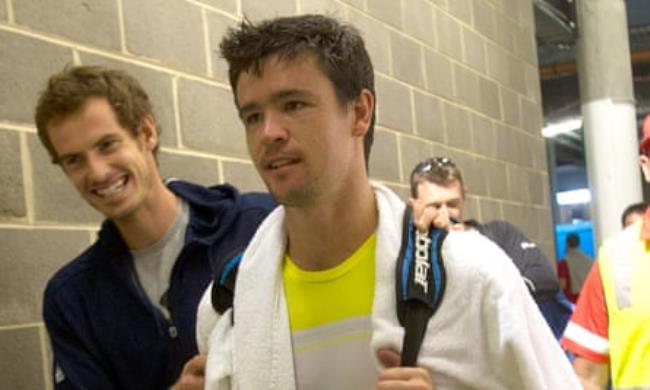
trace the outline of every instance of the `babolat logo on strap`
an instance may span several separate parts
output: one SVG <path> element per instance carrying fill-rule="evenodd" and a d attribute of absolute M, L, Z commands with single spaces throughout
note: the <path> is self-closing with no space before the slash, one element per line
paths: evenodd
<path fill-rule="evenodd" d="M 435 312 L 441 303 L 446 282 L 446 274 L 441 253 L 442 243 L 448 232 L 438 229 L 430 229 L 425 232 L 419 231 L 413 223 L 412 210 L 409 206 L 405 211 L 403 222 L 402 244 L 396 264 L 396 289 L 397 315 L 400 323 L 405 330 L 401 356 L 403 366 L 412 366 L 416 364 L 418 354 L 427 326 L 429 319 Z"/>
<path fill-rule="evenodd" d="M 415 283 L 421 286 L 425 294 L 428 293 L 429 283 L 430 260 L 429 251 L 431 240 L 426 234 L 416 229 L 415 238 L 415 270 L 414 279 Z"/>

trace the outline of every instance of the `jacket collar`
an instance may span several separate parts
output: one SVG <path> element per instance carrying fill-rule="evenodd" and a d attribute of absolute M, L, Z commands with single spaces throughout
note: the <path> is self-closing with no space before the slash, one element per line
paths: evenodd
<path fill-rule="evenodd" d="M 176 179 L 166 180 L 167 187 L 175 194 L 189 203 L 190 207 L 190 216 L 185 241 L 185 243 L 195 241 L 207 245 L 228 231 L 236 218 L 240 201 L 239 192 L 231 185 L 225 184 L 207 187 Z M 104 220 L 99 233 L 99 241 L 114 253 L 120 253 L 129 252 L 115 224 L 110 220 Z"/>

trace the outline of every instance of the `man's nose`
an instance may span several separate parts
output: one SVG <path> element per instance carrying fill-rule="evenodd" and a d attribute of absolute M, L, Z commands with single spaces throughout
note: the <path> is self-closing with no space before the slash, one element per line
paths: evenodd
<path fill-rule="evenodd" d="M 91 154 L 86 158 L 86 172 L 88 179 L 89 179 L 95 182 L 100 182 L 106 179 L 110 170 L 108 162 L 104 157 Z"/>
<path fill-rule="evenodd" d="M 283 120 L 281 114 L 271 111 L 265 115 L 264 120 L 263 131 L 264 137 L 266 141 L 271 143 L 286 140 L 288 137 L 288 133 Z"/>

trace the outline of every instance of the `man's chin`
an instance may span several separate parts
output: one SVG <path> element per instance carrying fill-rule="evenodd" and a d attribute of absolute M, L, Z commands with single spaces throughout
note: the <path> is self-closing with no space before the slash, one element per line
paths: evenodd
<path fill-rule="evenodd" d="M 312 199 L 313 199 L 312 192 L 294 188 L 285 191 L 273 190 L 270 191 L 272 196 L 276 202 L 286 207 L 303 207 L 311 203 Z"/>

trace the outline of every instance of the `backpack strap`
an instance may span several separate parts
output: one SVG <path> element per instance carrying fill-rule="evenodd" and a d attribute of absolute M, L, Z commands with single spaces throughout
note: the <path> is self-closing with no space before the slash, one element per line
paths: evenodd
<path fill-rule="evenodd" d="M 440 229 L 430 229 L 427 233 L 418 231 L 415 227 L 412 215 L 412 210 L 410 206 L 405 210 L 403 222 L 402 245 L 397 259 L 396 280 L 396 310 L 399 321 L 405 330 L 402 349 L 401 366 L 414 366 L 416 362 L 429 319 L 435 313 L 443 298 L 446 282 L 446 274 L 441 253 L 442 243 L 448 232 Z"/>
<path fill-rule="evenodd" d="M 211 302 L 213 307 L 217 313 L 222 314 L 233 306 L 233 301 L 237 274 L 239 265 L 243 257 L 245 247 L 239 247 L 228 253 L 216 266 L 211 291 Z M 234 324 L 234 314 L 231 318 Z"/>

